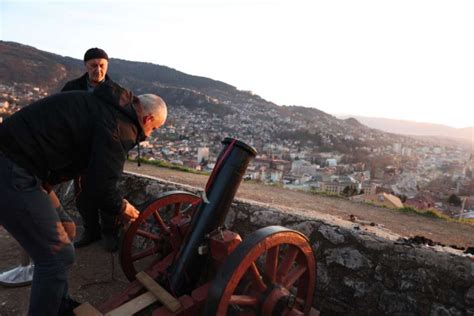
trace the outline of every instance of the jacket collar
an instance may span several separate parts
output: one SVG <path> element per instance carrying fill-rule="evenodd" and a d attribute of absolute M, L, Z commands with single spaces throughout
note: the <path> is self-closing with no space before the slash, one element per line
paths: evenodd
<path fill-rule="evenodd" d="M 139 103 L 139 99 L 134 96 L 132 92 L 122 87 L 116 83 L 110 80 L 106 80 L 94 90 L 93 94 L 104 102 L 113 106 L 130 119 L 136 126 L 138 130 L 138 135 L 137 142 L 145 140 L 142 128 L 139 122 L 138 115 L 138 109 L 135 105 Z"/>

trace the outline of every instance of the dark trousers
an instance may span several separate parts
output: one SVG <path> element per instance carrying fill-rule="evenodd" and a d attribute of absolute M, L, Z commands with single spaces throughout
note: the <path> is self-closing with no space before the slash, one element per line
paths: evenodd
<path fill-rule="evenodd" d="M 57 213 L 48 196 L 41 188 L 41 183 L 39 179 L 4 156 L 0 152 L 0 223 L 21 245 L 34 261 L 34 273 L 30 296 L 30 303 L 28 315 L 57 315 L 62 303 L 66 302 L 68 298 L 68 271 L 75 258 L 74 248 L 66 233 Z"/>
<path fill-rule="evenodd" d="M 108 214 L 98 209 L 96 205 L 87 199 L 81 192 L 86 182 L 87 176 L 88 175 L 84 174 L 74 180 L 74 185 L 76 197 L 76 205 L 77 209 L 81 216 L 84 228 L 93 234 L 100 235 L 101 231 L 105 235 L 112 235 L 116 233 L 115 222 L 116 217 Z"/>

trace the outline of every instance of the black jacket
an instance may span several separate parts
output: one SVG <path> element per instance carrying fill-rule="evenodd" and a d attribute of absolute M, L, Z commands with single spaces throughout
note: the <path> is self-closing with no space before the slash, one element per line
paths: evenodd
<path fill-rule="evenodd" d="M 78 78 L 67 82 L 63 88 L 62 87 L 61 92 L 77 90 L 86 91 L 88 90 L 87 81 L 88 73 L 85 73 L 85 74 Z M 112 81 L 110 77 L 106 74 L 105 78 L 104 83 Z"/>
<path fill-rule="evenodd" d="M 112 82 L 101 84 L 93 93 L 82 91 L 73 91 L 56 94 L 37 101 L 25 107 L 0 124 L 0 149 L 10 159 L 50 184 L 54 184 L 74 178 L 87 170 L 86 184 L 82 193 L 104 211 L 111 214 L 118 214 L 122 207 L 122 198 L 119 194 L 117 183 L 122 173 L 127 152 L 144 138 L 132 101 L 139 102 L 129 91 Z"/>

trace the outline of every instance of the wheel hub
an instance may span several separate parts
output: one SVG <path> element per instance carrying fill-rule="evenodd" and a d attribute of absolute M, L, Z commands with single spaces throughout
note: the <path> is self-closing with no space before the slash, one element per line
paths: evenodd
<path fill-rule="evenodd" d="M 296 298 L 289 290 L 282 286 L 278 285 L 272 288 L 268 293 L 268 294 L 263 297 L 262 302 L 261 315 L 264 316 L 277 316 L 285 315 L 292 310 L 296 303 Z"/>

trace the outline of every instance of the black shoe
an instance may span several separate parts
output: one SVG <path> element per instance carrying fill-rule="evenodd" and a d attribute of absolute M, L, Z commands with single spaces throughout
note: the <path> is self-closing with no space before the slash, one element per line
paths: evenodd
<path fill-rule="evenodd" d="M 82 304 L 72 299 L 68 296 L 68 297 L 62 300 L 59 311 L 58 312 L 58 316 L 73 316 L 75 315 L 73 311 L 75 308 L 81 305 Z"/>
<path fill-rule="evenodd" d="M 74 242 L 74 247 L 77 248 L 81 248 L 86 246 L 96 241 L 101 239 L 101 237 L 100 233 L 93 233 L 89 230 L 86 229 L 78 240 Z"/>
<path fill-rule="evenodd" d="M 106 252 L 115 252 L 118 250 L 119 246 L 119 236 L 115 234 L 104 234 L 104 243 L 103 245 Z"/>

